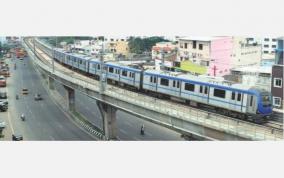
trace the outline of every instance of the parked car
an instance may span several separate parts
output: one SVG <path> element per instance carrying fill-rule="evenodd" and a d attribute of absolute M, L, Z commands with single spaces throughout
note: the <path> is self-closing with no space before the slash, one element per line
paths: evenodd
<path fill-rule="evenodd" d="M 6 88 L 0 88 L 0 99 L 7 99 L 7 92 Z"/>
<path fill-rule="evenodd" d="M 0 102 L 0 111 L 3 112 L 7 111 L 8 109 L 8 105 L 4 102 Z"/>
<path fill-rule="evenodd" d="M 0 87 L 6 87 L 6 78 L 2 75 L 0 75 Z"/>
<path fill-rule="evenodd" d="M 22 141 L 23 140 L 23 136 L 22 135 L 18 135 L 12 134 L 12 140 L 15 141 Z"/>
<path fill-rule="evenodd" d="M 0 121 L 0 129 L 4 129 L 6 127 L 6 123 L 4 121 Z"/>

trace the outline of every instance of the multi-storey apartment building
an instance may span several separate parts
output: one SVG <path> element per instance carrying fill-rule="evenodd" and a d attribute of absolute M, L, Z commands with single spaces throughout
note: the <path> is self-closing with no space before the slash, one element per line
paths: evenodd
<path fill-rule="evenodd" d="M 156 43 L 156 45 L 152 47 L 152 58 L 155 62 L 155 67 L 158 71 L 159 70 L 162 65 L 169 68 L 173 67 L 177 56 L 177 45 L 171 42 L 158 42 L 160 43 Z"/>
<path fill-rule="evenodd" d="M 274 54 L 275 52 L 276 47 L 277 49 L 277 39 L 272 37 L 256 38 L 251 37 L 247 38 L 249 44 L 258 43 L 256 44 L 261 44 L 262 48 L 262 53 L 265 54 Z"/>
<path fill-rule="evenodd" d="M 199 65 L 204 67 L 207 75 L 214 76 L 222 76 L 228 74 L 230 71 L 232 60 L 231 62 L 231 57 L 233 49 L 233 41 L 232 37 L 180 37 L 178 40 L 178 47 L 179 49 L 177 61 L 181 62 L 185 60 L 189 60 L 195 64 Z"/>
<path fill-rule="evenodd" d="M 283 43 L 284 37 L 282 37 L 277 39 L 278 47 L 276 50 L 275 61 L 276 64 L 272 66 L 272 77 L 271 90 L 273 98 L 273 106 L 283 108 L 283 68 L 284 70 L 283 63 L 283 54 L 284 52 L 283 47 Z"/>

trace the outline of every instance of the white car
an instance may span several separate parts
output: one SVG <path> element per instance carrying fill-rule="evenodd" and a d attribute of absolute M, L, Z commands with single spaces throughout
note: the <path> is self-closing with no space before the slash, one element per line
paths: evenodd
<path fill-rule="evenodd" d="M 4 121 L 0 121 L 0 129 L 4 129 L 6 127 L 6 123 Z"/>

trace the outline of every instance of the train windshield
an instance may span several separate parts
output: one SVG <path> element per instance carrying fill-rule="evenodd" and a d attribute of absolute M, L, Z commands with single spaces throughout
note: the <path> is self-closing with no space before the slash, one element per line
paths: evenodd
<path fill-rule="evenodd" d="M 270 107 L 271 105 L 271 96 L 270 95 L 266 93 L 267 94 L 263 94 L 262 97 L 262 102 L 264 107 Z"/>

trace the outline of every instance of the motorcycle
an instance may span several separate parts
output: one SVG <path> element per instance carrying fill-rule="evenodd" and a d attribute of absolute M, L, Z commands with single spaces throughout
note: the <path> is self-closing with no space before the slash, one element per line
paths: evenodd
<path fill-rule="evenodd" d="M 142 135 L 144 135 L 145 127 L 143 124 L 140 131 L 141 136 Z"/>
<path fill-rule="evenodd" d="M 25 117 L 22 113 L 21 118 L 22 119 L 20 120 L 25 121 Z"/>

